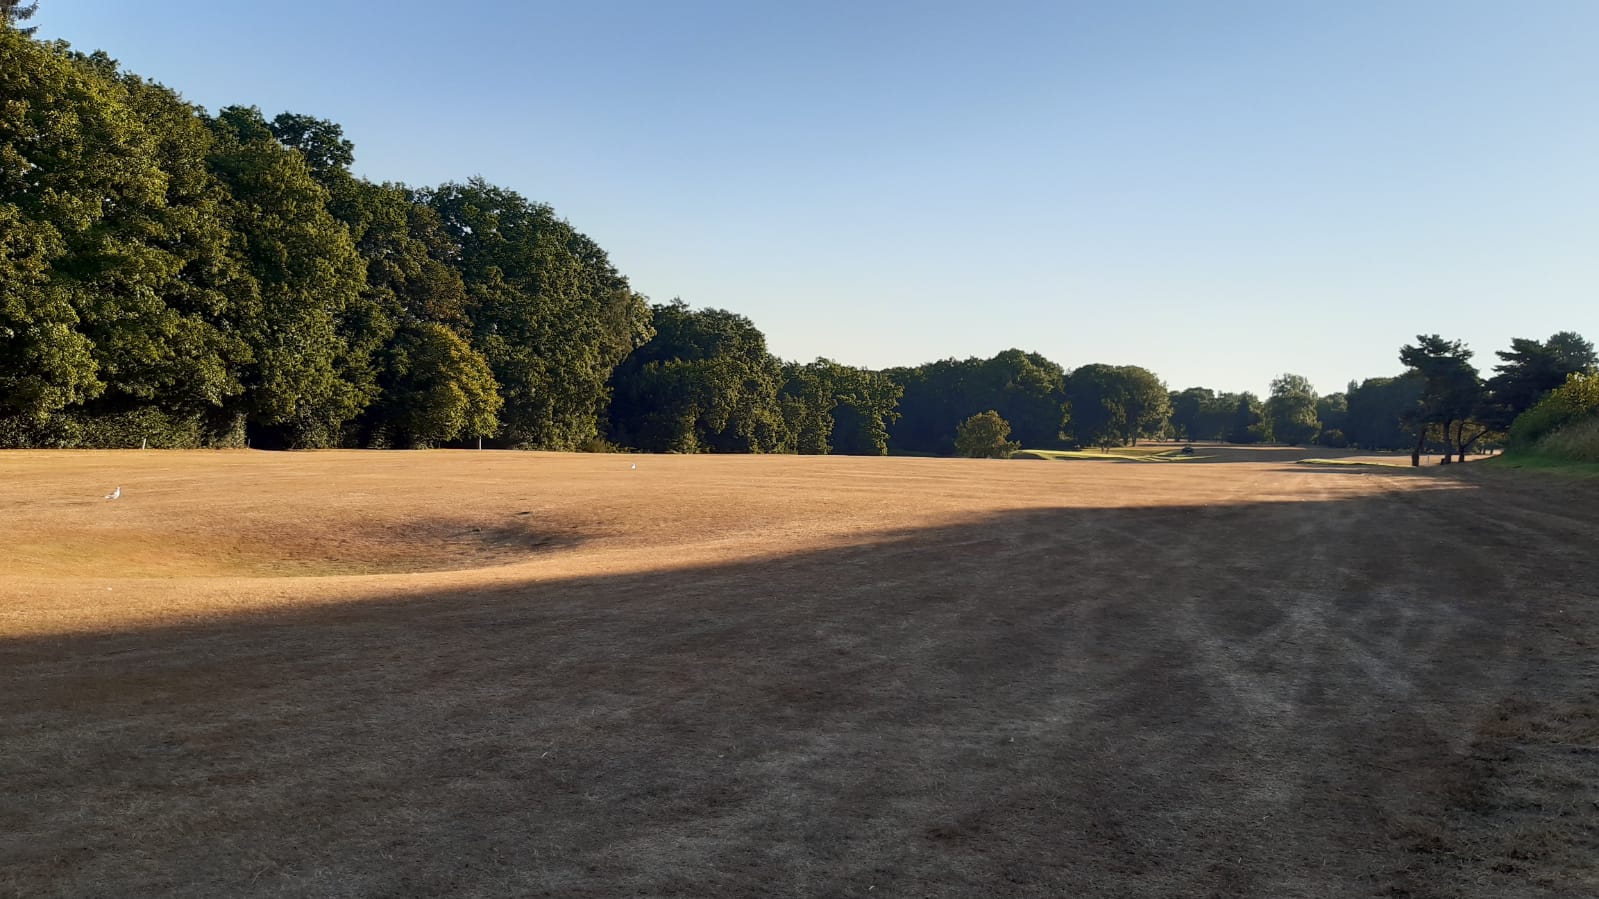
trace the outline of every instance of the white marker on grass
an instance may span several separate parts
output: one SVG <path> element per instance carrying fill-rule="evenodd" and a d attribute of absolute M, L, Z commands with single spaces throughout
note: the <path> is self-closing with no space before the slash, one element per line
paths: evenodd
<path fill-rule="evenodd" d="M 121 489 L 119 485 L 112 493 L 108 494 L 103 498 L 106 500 L 116 500 L 120 498 L 121 494 Z"/>

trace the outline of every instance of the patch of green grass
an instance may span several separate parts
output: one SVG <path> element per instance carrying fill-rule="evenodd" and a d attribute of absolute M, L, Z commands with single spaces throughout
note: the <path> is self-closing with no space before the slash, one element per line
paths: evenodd
<path fill-rule="evenodd" d="M 1296 464 L 1338 466 L 1354 466 L 1377 467 L 1406 468 L 1412 467 L 1407 463 L 1394 463 L 1347 459 L 1309 458 L 1298 460 Z"/>
<path fill-rule="evenodd" d="M 1510 452 L 1484 462 L 1497 468 L 1533 471 L 1583 478 L 1599 478 L 1599 463 L 1578 461 L 1541 454 L 1522 452 Z"/>
<path fill-rule="evenodd" d="M 1161 448 L 1123 447 L 1103 452 L 1096 450 L 1083 450 L 1069 451 L 1026 449 L 1018 451 L 1012 458 L 1030 458 L 1051 461 L 1074 460 L 1136 462 L 1170 462 L 1191 461 L 1208 457 L 1197 455 L 1183 455 L 1177 450 Z"/>

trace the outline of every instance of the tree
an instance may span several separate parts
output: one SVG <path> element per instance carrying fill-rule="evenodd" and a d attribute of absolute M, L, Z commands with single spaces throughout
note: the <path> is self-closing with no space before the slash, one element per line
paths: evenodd
<path fill-rule="evenodd" d="M 1170 419 L 1174 434 L 1178 439 L 1189 440 L 1218 439 L 1219 433 L 1208 430 L 1207 414 L 1217 398 L 1215 392 L 1207 388 L 1192 387 L 1180 392 L 1172 392 L 1170 396 L 1171 415 Z"/>
<path fill-rule="evenodd" d="M 1123 444 L 1128 429 L 1127 420 L 1126 379 L 1116 366 L 1096 363 L 1082 366 L 1072 371 L 1065 384 L 1069 408 L 1067 425 L 1076 442 L 1084 446 L 1096 446 L 1104 449 Z"/>
<path fill-rule="evenodd" d="M 1466 421 L 1482 399 L 1482 382 L 1469 361 L 1473 353 L 1459 341 L 1448 341 L 1435 335 L 1418 335 L 1417 344 L 1402 346 L 1399 359 L 1420 377 L 1422 388 L 1419 402 L 1403 415 L 1416 435 L 1416 442 L 1412 450 L 1412 466 L 1420 466 L 1420 454 L 1430 428 L 1436 428 L 1444 440 L 1444 463 L 1450 462 L 1455 434 L 1450 428 Z"/>
<path fill-rule="evenodd" d="M 1249 444 L 1258 443 L 1265 439 L 1265 422 L 1262 405 L 1256 395 L 1247 391 L 1242 393 L 1228 395 L 1232 409 L 1226 432 L 1226 440 L 1232 443 Z"/>
<path fill-rule="evenodd" d="M 782 364 L 768 352 L 763 334 L 746 317 L 718 309 L 693 310 L 680 300 L 653 307 L 653 337 L 626 358 L 611 377 L 614 393 L 610 408 L 612 439 L 619 443 L 657 452 L 780 452 L 793 450 L 778 394 L 784 380 Z"/>
<path fill-rule="evenodd" d="M 229 327 L 233 296 L 241 287 L 227 247 L 230 239 L 222 211 L 227 193 L 206 168 L 210 135 L 195 111 L 167 89 L 121 73 L 105 54 L 83 55 L 0 28 L 0 118 L 0 321 L 0 416 L 20 416 L 42 427 L 58 412 L 95 416 L 148 407 L 188 418 L 205 416 L 241 390 L 237 376 L 249 350 Z"/>
<path fill-rule="evenodd" d="M 332 446 L 341 443 L 345 427 L 374 399 L 369 357 L 349 340 L 345 315 L 359 308 L 365 269 L 346 228 L 329 213 L 329 193 L 312 178 L 302 155 L 279 144 L 257 108 L 236 106 L 224 108 L 211 123 L 214 139 L 209 164 L 230 192 L 229 219 L 238 240 L 239 263 L 253 282 L 239 316 L 241 330 L 252 351 L 253 362 L 246 372 L 246 412 L 259 440 L 294 447 Z"/>
<path fill-rule="evenodd" d="M 955 424 L 978 412 L 992 408 L 1013 423 L 1017 437 L 1032 446 L 1059 446 L 1064 415 L 1064 372 L 1059 365 L 1040 355 L 1010 348 L 989 359 L 944 359 L 913 368 L 889 369 L 883 373 L 901 387 L 900 417 L 891 429 L 891 442 L 898 450 L 954 454 Z"/>
<path fill-rule="evenodd" d="M 227 410 L 244 392 L 243 378 L 252 351 L 240 332 L 241 297 L 249 296 L 252 285 L 233 248 L 238 236 L 229 227 L 229 191 L 208 166 L 214 138 L 202 111 L 163 86 L 123 73 L 118 76 L 130 110 L 152 137 L 152 155 L 166 182 L 160 200 L 142 207 L 123 206 L 118 213 L 133 216 L 123 236 L 140 235 L 142 247 L 139 257 L 155 264 L 156 278 L 111 280 L 99 287 L 100 294 L 117 297 L 116 322 L 137 321 L 138 327 L 114 327 L 96 338 L 107 371 L 114 372 L 104 396 L 89 406 L 93 412 L 108 413 L 151 405 L 171 416 L 202 419 L 209 437 L 222 437 L 238 428 L 238 414 Z"/>
<path fill-rule="evenodd" d="M 1563 331 L 1552 335 L 1545 343 L 1545 348 L 1554 358 L 1558 368 L 1570 374 L 1584 373 L 1591 374 L 1599 369 L 1599 354 L 1596 353 L 1594 344 L 1575 332 Z"/>
<path fill-rule="evenodd" d="M 83 295 L 65 275 L 77 247 L 95 242 L 93 231 L 103 213 L 90 197 L 141 192 L 152 197 L 156 189 L 149 166 L 123 163 L 145 155 L 105 81 L 9 28 L 0 28 L 0 137 L 0 286 L 0 413 L 42 423 L 63 408 L 99 395 L 104 389 L 92 340 L 81 330 L 82 320 L 76 302 Z M 79 127 L 92 128 L 98 140 L 83 140 Z"/>
<path fill-rule="evenodd" d="M 1208 388 L 1193 387 L 1180 392 L 1170 392 L 1170 425 L 1175 437 L 1186 440 L 1224 440 L 1237 403 L 1237 394 L 1219 394 Z"/>
<path fill-rule="evenodd" d="M 956 439 L 957 452 L 962 456 L 973 458 L 1008 458 L 1020 449 L 1021 443 L 1007 440 L 1010 433 L 1010 426 L 995 410 L 987 410 L 963 421 L 957 426 Z"/>
<path fill-rule="evenodd" d="M 498 428 L 497 414 L 502 403 L 489 364 L 460 336 L 442 324 L 428 322 L 404 327 L 384 353 L 382 399 L 374 406 L 380 428 L 394 446 L 423 448 L 463 438 L 492 436 Z"/>
<path fill-rule="evenodd" d="M 834 452 L 857 455 L 885 455 L 888 443 L 888 425 L 898 416 L 894 410 L 902 389 L 884 374 L 843 365 L 823 357 L 807 364 L 789 363 L 783 366 L 784 382 L 778 396 L 788 430 L 788 445 L 795 451 L 806 454 L 825 454 Z"/>
<path fill-rule="evenodd" d="M 301 153 L 314 177 L 325 186 L 337 174 L 347 174 L 354 160 L 354 144 L 343 137 L 342 127 L 330 121 L 296 113 L 285 112 L 275 116 L 269 128 L 280 143 Z"/>
<path fill-rule="evenodd" d="M 1500 431 L 1508 429 L 1513 421 L 1551 391 L 1563 385 L 1571 374 L 1593 371 L 1596 360 L 1593 344 L 1574 332 L 1558 332 L 1545 341 L 1514 337 L 1510 350 L 1495 351 L 1501 362 L 1493 368 L 1496 373 L 1487 383 L 1488 397 L 1482 410 L 1482 417 L 1486 425 Z"/>
<path fill-rule="evenodd" d="M 1152 372 L 1137 366 L 1115 366 L 1091 363 L 1074 370 L 1067 379 L 1066 388 L 1069 409 L 1068 426 L 1078 443 L 1106 448 L 1135 442 L 1140 436 L 1154 436 L 1163 431 L 1170 415 L 1171 402 L 1167 389 Z"/>
<path fill-rule="evenodd" d="M 1170 400 L 1166 386 L 1150 371 L 1138 366 L 1120 366 L 1118 369 L 1125 384 L 1123 396 L 1124 408 L 1123 420 L 1127 442 L 1135 446 L 1139 437 L 1157 437 L 1165 430 L 1170 414 Z"/>
<path fill-rule="evenodd" d="M 417 195 L 433 209 L 451 243 L 450 254 L 467 288 L 472 345 L 490 364 L 503 397 L 503 439 L 514 446 L 570 450 L 598 436 L 609 401 L 613 369 L 651 336 L 651 310 L 593 241 L 556 216 L 548 205 L 532 203 L 515 192 L 474 178 L 464 184 L 450 183 Z"/>
<path fill-rule="evenodd" d="M 20 27 L 17 23 L 31 19 L 37 10 L 38 2 L 33 2 L 23 6 L 21 0 L 0 0 L 0 24 L 24 36 L 32 36 L 35 32 L 37 27 Z"/>
<path fill-rule="evenodd" d="M 1322 428 L 1316 440 L 1322 445 L 1332 447 L 1343 447 L 1349 444 L 1346 431 L 1349 415 L 1348 399 L 1346 393 L 1335 393 L 1317 398 L 1315 406 L 1315 415 Z"/>
<path fill-rule="evenodd" d="M 1025 445 L 1037 447 L 1057 446 L 1060 442 L 1064 416 L 1064 372 L 1061 366 L 1036 353 L 1027 353 L 1017 349 L 1007 349 L 982 364 L 977 375 L 983 397 L 992 403 L 992 408 L 1010 423 L 1015 437 Z"/>
<path fill-rule="evenodd" d="M 1576 422 L 1599 414 L 1599 375 L 1579 372 L 1569 376 L 1565 384 L 1552 391 L 1530 409 L 1520 415 L 1509 430 L 1508 437 L 1512 447 L 1522 450 L 1531 450 L 1540 442 Z"/>
<path fill-rule="evenodd" d="M 1307 379 L 1299 375 L 1285 374 L 1271 382 L 1271 394 L 1264 406 L 1264 417 L 1275 440 L 1295 446 L 1312 441 L 1322 428 L 1316 414 L 1317 396 Z"/>
<path fill-rule="evenodd" d="M 1346 393 L 1347 412 L 1345 422 L 1346 438 L 1350 444 L 1368 450 L 1392 450 L 1409 448 L 1414 432 L 1407 429 L 1403 421 L 1411 410 L 1420 404 L 1422 380 L 1416 373 L 1410 372 L 1396 377 L 1369 378 L 1357 384 L 1351 382 Z"/>

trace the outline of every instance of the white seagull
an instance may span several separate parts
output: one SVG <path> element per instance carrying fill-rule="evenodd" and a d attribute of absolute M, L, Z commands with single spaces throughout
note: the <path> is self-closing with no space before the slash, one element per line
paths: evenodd
<path fill-rule="evenodd" d="M 103 498 L 106 500 L 116 500 L 120 498 L 121 494 L 121 489 L 119 485 L 112 493 L 108 494 Z"/>

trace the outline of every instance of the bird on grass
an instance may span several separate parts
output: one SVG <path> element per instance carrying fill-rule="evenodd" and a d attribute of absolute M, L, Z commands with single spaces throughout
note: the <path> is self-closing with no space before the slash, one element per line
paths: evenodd
<path fill-rule="evenodd" d="M 121 489 L 118 485 L 115 490 L 103 498 L 106 500 L 116 500 L 120 498 L 121 494 Z"/>

